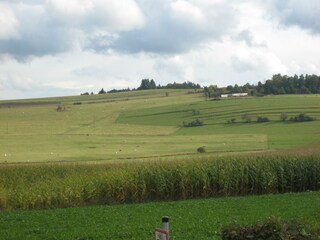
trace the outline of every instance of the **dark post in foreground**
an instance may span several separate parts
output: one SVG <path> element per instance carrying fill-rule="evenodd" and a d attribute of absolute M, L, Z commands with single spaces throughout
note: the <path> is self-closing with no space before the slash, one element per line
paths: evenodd
<path fill-rule="evenodd" d="M 169 218 L 168 216 L 164 216 L 163 218 L 162 216 L 162 225 L 163 223 L 162 229 L 157 228 L 156 230 L 155 228 L 155 239 L 158 240 L 169 240 Z"/>

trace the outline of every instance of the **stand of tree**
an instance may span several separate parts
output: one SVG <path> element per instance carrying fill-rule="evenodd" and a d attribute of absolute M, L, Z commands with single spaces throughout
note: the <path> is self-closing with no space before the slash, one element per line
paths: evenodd
<path fill-rule="evenodd" d="M 157 86 L 154 80 L 152 78 L 151 80 L 147 79 L 143 79 L 140 86 L 137 90 L 156 89 L 199 89 L 202 87 L 198 84 L 187 81 L 189 82 L 177 83 L 176 82 L 167 84 L 162 86 L 160 85 Z"/>
<path fill-rule="evenodd" d="M 124 88 L 126 89 L 113 89 L 107 92 L 107 93 L 126 92 L 140 90 L 159 89 L 201 89 L 201 86 L 198 84 L 190 82 L 176 83 L 176 82 L 161 86 L 162 85 L 158 85 L 158 87 L 153 79 L 142 79 L 140 86 L 136 89 Z M 101 94 L 105 93 L 104 90 L 103 89 L 98 93 Z M 80 94 L 83 95 L 87 95 L 86 93 L 84 94 Z M 102 90 L 104 91 L 102 92 L 101 92 Z"/>
<path fill-rule="evenodd" d="M 126 88 L 124 89 L 113 89 L 109 91 L 106 92 L 108 93 L 123 92 L 125 92 L 131 91 L 130 88 Z"/>
<path fill-rule="evenodd" d="M 270 79 L 263 83 L 259 81 L 257 85 L 251 84 L 248 83 L 242 86 L 235 84 L 234 86 L 230 85 L 226 87 L 219 87 L 215 85 L 211 85 L 203 89 L 206 97 L 213 98 L 219 98 L 222 94 L 243 93 L 247 93 L 252 96 L 260 96 L 274 94 L 311 94 L 309 93 L 315 94 L 320 93 L 320 76 L 314 75 L 304 75 L 296 76 L 298 75 L 291 76 L 276 74 Z M 158 89 L 201 89 L 200 85 L 189 81 L 181 83 L 169 83 L 163 86 L 159 85 L 157 86 L 153 79 L 142 79 L 140 86 L 136 89 L 132 89 L 128 88 L 119 90 L 115 89 L 108 91 L 108 93 L 123 92 L 139 90 Z M 106 93 L 103 88 L 99 92 L 99 94 L 104 94 Z M 87 92 L 80 95 L 89 95 L 89 93 Z"/>
<path fill-rule="evenodd" d="M 163 89 L 200 89 L 201 87 L 200 85 L 189 81 L 187 82 L 179 83 L 173 82 L 175 83 L 170 83 L 164 86 L 159 86 L 156 88 Z"/>
<path fill-rule="evenodd" d="M 248 83 L 242 86 L 238 86 L 236 83 L 234 86 L 230 85 L 226 87 L 222 87 L 220 88 L 215 85 L 212 85 L 208 87 L 204 87 L 204 92 L 206 96 L 212 98 L 216 98 L 221 96 L 221 94 L 244 93 L 254 96 L 260 96 L 274 94 L 276 95 L 281 94 L 315 94 L 320 93 L 320 76 L 314 75 L 304 75 L 296 76 L 298 75 L 290 76 L 278 74 L 273 75 L 272 79 L 266 81 L 264 84 L 260 82 L 256 85 L 252 85 Z"/>

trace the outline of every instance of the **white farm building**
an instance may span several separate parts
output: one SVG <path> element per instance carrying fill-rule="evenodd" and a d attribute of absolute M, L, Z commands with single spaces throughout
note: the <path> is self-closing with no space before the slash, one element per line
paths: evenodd
<path fill-rule="evenodd" d="M 248 93 L 234 93 L 230 94 L 223 94 L 222 93 L 221 98 L 236 97 L 243 97 L 248 96 Z"/>

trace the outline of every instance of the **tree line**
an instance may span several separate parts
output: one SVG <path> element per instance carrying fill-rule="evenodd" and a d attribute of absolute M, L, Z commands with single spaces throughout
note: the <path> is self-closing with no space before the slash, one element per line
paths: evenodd
<path fill-rule="evenodd" d="M 140 86 L 136 89 L 139 90 L 158 89 L 200 89 L 201 87 L 200 85 L 189 81 L 181 83 L 175 83 L 177 82 L 172 83 L 168 83 L 167 85 L 160 86 L 162 85 L 156 85 L 155 81 L 152 78 L 151 80 L 147 79 L 142 79 Z"/>
<path fill-rule="evenodd" d="M 117 89 L 113 89 L 109 91 L 105 91 L 103 88 L 97 93 L 100 94 L 112 93 L 121 92 L 126 92 L 140 90 L 160 89 L 201 89 L 201 87 L 200 85 L 189 81 L 181 83 L 175 83 L 177 82 L 172 83 L 168 83 L 167 85 L 160 86 L 162 85 L 158 84 L 160 85 L 156 85 L 155 81 L 152 79 L 142 79 L 141 82 L 140 86 L 137 88 L 129 89 L 131 88 Z M 84 92 L 86 93 L 81 93 L 81 95 L 94 95 L 94 93 L 93 92 L 89 93 L 90 92 Z"/>
<path fill-rule="evenodd" d="M 320 76 L 314 75 L 297 75 L 291 76 L 276 74 L 271 77 L 273 78 L 267 80 L 263 84 L 260 80 L 257 85 L 248 83 L 242 86 L 237 84 L 233 85 L 229 85 L 226 87 L 219 87 L 216 85 L 205 86 L 203 89 L 206 97 L 215 98 L 219 98 L 222 94 L 243 93 L 247 93 L 252 96 L 260 96 L 274 94 L 276 95 L 281 94 L 315 94 L 320 93 Z M 97 93 L 100 94 L 122 92 L 134 91 L 139 90 L 162 89 L 201 89 L 200 85 L 189 81 L 181 83 L 169 83 L 162 86 L 159 84 L 158 86 L 153 79 L 142 79 L 139 87 L 135 89 L 126 88 L 122 89 L 113 89 L 109 91 L 105 91 L 103 88 Z M 89 93 L 87 92 L 80 95 L 89 95 Z M 90 93 L 93 95 L 93 92 Z"/>
<path fill-rule="evenodd" d="M 230 85 L 226 87 L 219 87 L 215 85 L 211 85 L 207 87 L 204 87 L 204 92 L 207 97 L 211 97 L 215 98 L 221 96 L 221 94 L 246 93 L 253 96 L 260 96 L 273 94 L 277 95 L 282 94 L 315 94 L 320 93 L 320 76 L 314 75 L 286 76 L 288 75 L 275 74 L 272 78 L 263 83 L 259 81 L 257 85 L 251 84 L 248 83 L 242 86 L 235 84 L 234 86 Z"/>

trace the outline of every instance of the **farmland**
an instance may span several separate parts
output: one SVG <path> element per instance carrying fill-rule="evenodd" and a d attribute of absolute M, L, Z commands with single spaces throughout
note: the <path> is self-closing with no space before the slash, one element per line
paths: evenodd
<path fill-rule="evenodd" d="M 291 194 L 255 196 L 230 198 L 221 198 L 172 202 L 151 203 L 108 206 L 91 206 L 82 208 L 60 209 L 41 211 L 28 211 L 0 212 L 0 238 L 9 240 L 24 239 L 28 240 L 57 239 L 90 239 L 94 240 L 117 239 L 130 239 L 134 240 L 153 239 L 153 228 L 161 226 L 161 216 L 168 214 L 170 218 L 171 239 L 201 239 L 206 240 L 219 239 L 221 228 L 235 222 L 242 224 L 254 223 L 262 221 L 270 217 L 275 217 L 283 219 L 296 219 L 312 225 L 320 223 L 319 210 L 320 193 L 316 192 Z"/>
<path fill-rule="evenodd" d="M 85 96 L 45 99 L 46 105 L 10 103 L 0 103 L 0 132 L 1 138 L 0 163 L 70 161 L 99 161 L 138 158 L 153 158 L 196 154 L 197 147 L 205 146 L 208 153 L 244 152 L 290 148 L 309 144 L 319 139 L 320 121 L 298 123 L 280 122 L 280 113 L 285 112 L 290 116 L 294 116 L 302 112 L 320 118 L 320 95 L 277 96 L 258 98 L 230 99 L 219 101 L 205 101 L 203 95 L 198 93 L 188 94 L 183 91 L 171 91 L 166 98 L 166 91 L 154 90 L 153 91 L 113 94 L 106 94 L 104 98 L 100 96 Z M 182 127 L 183 122 L 187 122 L 198 119 L 204 122 L 204 126 L 195 128 L 188 128 Z M 244 114 L 252 114 L 253 123 L 244 123 L 240 116 Z M 269 117 L 270 122 L 258 124 L 254 122 L 257 116 Z M 61 112 L 56 111 L 58 105 L 64 106 L 65 110 Z M 234 124 L 226 124 L 231 117 L 237 120 Z"/>
<path fill-rule="evenodd" d="M 9 101 L 0 101 L 0 209 L 6 210 L 0 213 L 1 222 L 7 221 L 9 225 L 1 226 L 2 239 L 22 239 L 28 228 L 26 220 L 35 224 L 27 234 L 32 239 L 105 239 L 108 233 L 115 239 L 138 239 L 142 236 L 147 239 L 153 236 L 151 232 L 163 214 L 167 214 L 178 220 L 172 233 L 178 239 L 182 239 L 185 229 L 197 234 L 194 239 L 213 239 L 222 226 L 236 220 L 242 223 L 250 223 L 271 216 L 304 219 L 311 215 L 310 222 L 316 225 L 320 218 L 314 214 L 318 209 L 320 174 L 319 144 L 320 128 L 320 95 L 289 95 L 237 98 L 218 100 L 205 99 L 202 93 L 183 90 L 150 90 L 98 95 Z M 187 215 L 201 217 L 206 208 L 220 212 L 201 220 L 207 230 L 200 231 L 194 222 L 186 223 Z M 302 113 L 312 116 L 316 121 L 294 122 L 288 119 Z M 73 222 L 76 214 L 96 224 L 84 231 L 80 230 L 87 221 Z M 60 218 L 53 217 L 58 215 L 70 224 L 69 229 L 62 229 L 53 235 Z M 105 229 L 101 222 L 112 215 L 116 219 L 106 231 L 97 231 L 97 227 Z M 142 214 L 145 220 L 136 225 L 131 223 L 137 214 Z M 243 197 L 249 195 L 274 194 L 315 191 L 308 193 Z M 185 124 L 197 120 L 203 124 L 197 127 L 184 127 Z M 260 124 L 255 120 L 259 117 L 265 117 L 269 120 Z M 289 118 L 284 121 L 279 118 L 284 112 Z M 51 227 L 43 227 L 50 221 L 56 221 Z M 204 153 L 197 153 L 198 147 L 204 147 Z M 189 200 L 184 202 L 166 202 L 173 200 Z M 69 209 L 51 209 L 62 207 L 76 207 Z M 238 209 L 238 204 L 243 204 L 244 209 Z M 250 116 L 250 121 L 245 120 L 244 115 Z M 18 226 L 22 231 L 13 231 Z M 294 211 L 302 204 L 298 213 Z M 116 233 L 116 229 L 122 229 L 121 233 Z M 229 196 L 242 196 L 233 199 Z M 303 202 L 309 203 L 308 208 Z"/>

